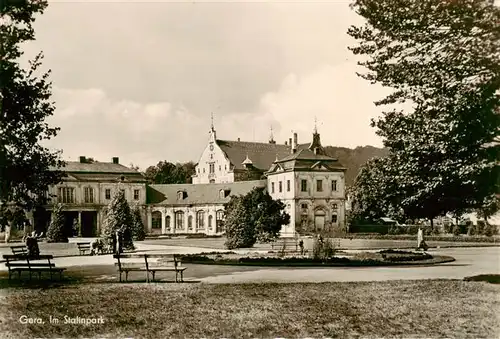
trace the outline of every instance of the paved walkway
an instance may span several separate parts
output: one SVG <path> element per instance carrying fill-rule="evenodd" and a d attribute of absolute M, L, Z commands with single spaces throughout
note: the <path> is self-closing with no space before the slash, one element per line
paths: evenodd
<path fill-rule="evenodd" d="M 261 282 L 301 282 L 364 281 L 404 280 L 427 279 L 462 279 L 467 276 L 483 274 L 500 274 L 500 248 L 496 247 L 489 248 L 464 248 L 442 249 L 429 251 L 430 254 L 451 256 L 455 258 L 455 262 L 425 267 L 377 267 L 355 268 L 351 267 L 337 268 L 296 268 L 292 269 L 286 268 L 269 268 L 202 278 L 200 282 L 209 283 L 238 283 Z"/>
<path fill-rule="evenodd" d="M 357 268 L 353 267 L 337 268 L 286 268 L 200 265 L 192 265 L 193 277 L 186 276 L 186 280 L 199 281 L 203 283 L 235 283 L 258 282 L 317 282 L 340 281 L 367 281 L 429 279 L 461 279 L 467 276 L 482 274 L 500 274 L 500 247 L 487 247 L 485 248 L 446 248 L 429 250 L 429 253 L 437 255 L 447 255 L 456 258 L 455 262 L 425 267 L 375 267 Z M 90 273 L 97 266 L 105 266 L 109 267 L 106 271 L 115 273 L 113 255 L 102 255 L 98 256 L 75 256 L 54 258 L 56 266 L 69 268 L 74 267 Z M 192 247 L 157 245 L 149 243 L 136 243 L 138 251 L 187 254 L 206 252 L 220 252 L 226 250 L 197 247 Z M 108 274 L 103 272 L 106 280 L 116 279 L 116 274 Z M 0 271 L 7 271 L 6 266 L 0 263 Z M 245 253 L 249 250 L 240 250 L 236 252 Z"/>

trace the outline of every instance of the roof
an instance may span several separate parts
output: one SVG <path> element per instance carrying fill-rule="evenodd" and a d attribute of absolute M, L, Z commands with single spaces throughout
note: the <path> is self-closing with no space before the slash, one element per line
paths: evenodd
<path fill-rule="evenodd" d="M 300 147 L 304 145 L 300 145 L 296 153 L 289 155 L 282 159 L 276 161 L 266 173 L 270 174 L 274 172 L 289 171 L 345 171 L 346 169 L 337 159 L 324 154 L 316 154 L 307 148 Z"/>
<path fill-rule="evenodd" d="M 125 182 L 147 182 L 146 178 L 139 172 L 133 173 L 85 173 L 73 172 L 68 174 L 73 177 L 79 181 L 121 181 L 122 176 Z"/>
<path fill-rule="evenodd" d="M 317 161 L 324 160 L 333 162 L 337 161 L 337 159 L 329 156 L 328 155 L 316 154 L 312 151 L 307 148 L 304 148 L 300 149 L 299 147 L 298 151 L 283 158 L 277 161 L 278 162 L 284 162 L 292 160 L 304 160 Z"/>
<path fill-rule="evenodd" d="M 106 162 L 102 162 L 84 163 L 73 161 L 66 161 L 64 166 L 60 168 L 52 167 L 51 170 L 60 170 L 66 172 L 79 172 L 102 173 L 140 173 L 135 170 L 127 167 L 121 164 L 118 164 Z"/>
<path fill-rule="evenodd" d="M 149 185 L 147 189 L 148 204 L 172 205 L 177 206 L 211 204 L 223 204 L 229 202 L 231 196 L 245 195 L 256 187 L 266 187 L 268 181 L 264 180 L 256 180 L 254 181 L 245 181 L 229 183 L 195 184 L 155 184 Z M 178 192 L 184 192 L 183 197 L 180 201 L 178 198 Z M 224 196 L 221 198 L 221 190 L 224 190 Z"/>
<path fill-rule="evenodd" d="M 222 140 L 216 140 L 217 144 L 222 150 L 233 165 L 235 169 L 245 169 L 243 163 L 247 156 L 252 163 L 254 167 L 263 170 L 268 170 L 276 159 L 275 157 L 282 158 L 290 154 L 291 150 L 289 145 L 266 143 Z"/>
<path fill-rule="evenodd" d="M 86 181 L 96 181 L 119 180 L 124 175 L 125 180 L 134 181 L 145 181 L 143 174 L 133 169 L 127 167 L 121 164 L 105 162 L 82 163 L 80 162 L 66 161 L 64 166 L 60 168 L 54 167 L 49 168 L 52 170 L 59 170 L 69 174 L 79 180 Z"/>

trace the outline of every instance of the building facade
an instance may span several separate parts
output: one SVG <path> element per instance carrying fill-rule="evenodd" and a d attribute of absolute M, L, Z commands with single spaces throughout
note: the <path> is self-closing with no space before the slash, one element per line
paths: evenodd
<path fill-rule="evenodd" d="M 320 141 L 320 136 L 316 130 L 313 134 L 313 140 L 308 148 L 298 148 L 297 137 L 295 133 L 290 155 L 282 159 L 276 160 L 267 173 L 267 188 L 270 195 L 275 199 L 279 199 L 285 203 L 287 212 L 291 215 L 290 224 L 283 227 L 282 231 L 283 235 L 314 233 L 333 230 L 334 227 L 345 227 L 345 169 L 336 159 L 326 155 Z"/>
<path fill-rule="evenodd" d="M 63 204 L 67 230 L 76 225 L 75 235 L 89 237 L 98 235 L 105 216 L 107 207 L 117 190 L 124 190 L 127 201 L 133 207 L 137 206 L 143 211 L 144 221 L 146 221 L 145 207 L 146 203 L 146 180 L 142 174 L 119 163 L 119 158 L 114 157 L 111 162 L 99 162 L 91 161 L 82 155 L 78 162 L 69 162 L 61 169 L 65 174 L 61 183 L 49 187 L 48 192 L 52 198 L 50 203 L 44 207 L 45 212 L 38 214 L 35 219 L 35 227 L 38 232 L 43 232 L 47 229 L 51 214 L 56 204 Z"/>
<path fill-rule="evenodd" d="M 256 187 L 264 187 L 273 198 L 283 201 L 291 218 L 290 223 L 282 227 L 281 234 L 290 236 L 296 233 L 316 233 L 337 226 L 343 227 L 345 223 L 345 168 L 334 158 L 327 155 L 321 145 L 319 133 L 315 130 L 311 144 L 299 144 L 296 132 L 285 144 L 277 144 L 272 138 L 266 143 L 220 140 L 216 138 L 216 132 L 212 124 L 209 133 L 209 140 L 196 166 L 192 184 L 148 184 L 142 174 L 120 164 L 117 157 L 111 163 L 91 162 L 82 156 L 79 162 L 68 162 L 63 170 L 67 175 L 60 184 L 50 187 L 49 193 L 55 196 L 51 204 L 45 207 L 49 214 L 57 203 L 63 203 L 68 227 L 76 222 L 79 227 L 75 235 L 86 236 L 98 235 L 105 217 L 107 207 L 115 191 L 122 188 L 129 203 L 142 209 L 145 226 L 149 234 L 179 234 L 202 233 L 213 235 L 224 233 L 224 207 L 232 196 L 245 195 Z"/>

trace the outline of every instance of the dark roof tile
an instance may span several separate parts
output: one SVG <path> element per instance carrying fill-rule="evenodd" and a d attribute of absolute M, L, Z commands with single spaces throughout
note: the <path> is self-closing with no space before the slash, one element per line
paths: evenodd
<path fill-rule="evenodd" d="M 244 195 L 251 191 L 254 187 L 266 187 L 267 180 L 257 180 L 255 181 L 244 181 L 229 183 L 201 184 L 153 184 L 148 186 L 148 203 L 164 205 L 179 206 L 209 204 L 223 204 L 229 202 L 231 196 L 236 195 Z M 185 192 L 183 200 L 178 200 L 177 193 L 181 191 Z M 221 189 L 229 191 L 227 196 L 222 198 L 220 194 Z"/>
<path fill-rule="evenodd" d="M 254 167 L 265 171 L 269 169 L 276 158 L 280 159 L 290 154 L 291 150 L 289 145 L 265 143 L 237 141 L 217 140 L 217 143 L 224 152 L 236 169 L 245 169 L 243 164 L 248 154 L 248 157 L 251 161 Z"/>

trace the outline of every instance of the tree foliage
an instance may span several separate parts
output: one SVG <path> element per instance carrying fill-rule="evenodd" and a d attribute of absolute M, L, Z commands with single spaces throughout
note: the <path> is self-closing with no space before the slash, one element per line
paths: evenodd
<path fill-rule="evenodd" d="M 141 215 L 140 211 L 138 207 L 135 207 L 132 213 L 132 220 L 133 224 L 132 231 L 133 229 L 132 236 L 133 240 L 135 240 L 140 241 L 145 239 L 146 234 L 143 221 Z"/>
<path fill-rule="evenodd" d="M 146 177 L 150 183 L 159 184 L 177 184 L 192 183 L 191 176 L 195 174 L 195 165 L 193 162 L 181 163 L 174 164 L 166 161 L 161 161 L 155 166 L 151 166 L 146 169 L 145 174 Z"/>
<path fill-rule="evenodd" d="M 65 217 L 63 213 L 63 204 L 57 204 L 54 208 L 50 224 L 48 228 L 46 236 L 47 242 L 68 242 L 68 232 L 65 228 Z"/>
<path fill-rule="evenodd" d="M 29 209 L 33 208 L 37 203 L 43 203 L 46 197 L 47 186 L 59 182 L 62 175 L 61 171 L 50 171 L 50 167 L 57 167 L 62 165 L 59 152 L 53 152 L 41 145 L 41 141 L 50 139 L 56 135 L 59 128 L 50 127 L 45 120 L 53 114 L 54 104 L 50 101 L 51 93 L 51 84 L 48 80 L 49 72 L 39 75 L 41 63 L 43 57 L 40 52 L 30 63 L 28 69 L 22 69 L 19 63 L 19 59 L 23 53 L 20 47 L 22 43 L 34 40 L 34 30 L 32 26 L 36 14 L 42 14 L 47 6 L 47 1 L 5 0 L 0 2 L 0 204 L 10 202 Z"/>
<path fill-rule="evenodd" d="M 387 206 L 397 202 L 408 218 L 432 218 L 450 212 L 459 214 L 468 209 L 480 208 L 486 204 L 492 195 L 499 192 L 499 178 L 500 84 L 499 42 L 500 38 L 500 9 L 487 0 L 465 0 L 453 1 L 431 0 L 356 0 L 352 6 L 357 13 L 367 20 L 363 26 L 349 28 L 348 34 L 358 40 L 359 44 L 350 48 L 353 53 L 364 57 L 360 64 L 369 71 L 359 76 L 373 83 L 378 83 L 393 89 L 393 93 L 375 103 L 382 106 L 401 105 L 412 106 L 411 110 L 394 107 L 372 122 L 389 153 L 385 166 L 385 171 L 392 176 L 396 184 L 392 189 L 381 188 L 392 193 Z"/>
<path fill-rule="evenodd" d="M 390 217 L 399 220 L 404 220 L 404 214 L 399 205 L 399 199 L 397 177 L 396 173 L 390 173 L 389 158 L 376 158 L 369 161 L 361 169 L 352 187 L 349 188 L 349 194 L 353 202 L 350 214 L 350 222 L 358 224 L 371 223 L 382 217 Z"/>
<path fill-rule="evenodd" d="M 124 190 L 118 189 L 115 193 L 108 206 L 106 215 L 101 232 L 101 238 L 106 245 L 109 246 L 113 243 L 113 238 L 116 237 L 117 232 L 122 235 L 124 249 L 134 249 L 133 242 L 133 216 L 129 205 L 126 199 Z"/>
<path fill-rule="evenodd" d="M 226 243 L 226 247 L 230 249 L 234 248 L 251 247 L 257 242 L 269 242 L 279 237 L 280 231 L 282 226 L 290 223 L 290 215 L 285 212 L 285 204 L 278 200 L 273 200 L 264 188 L 255 188 L 244 196 L 232 197 L 230 201 L 226 206 L 225 210 Z"/>

